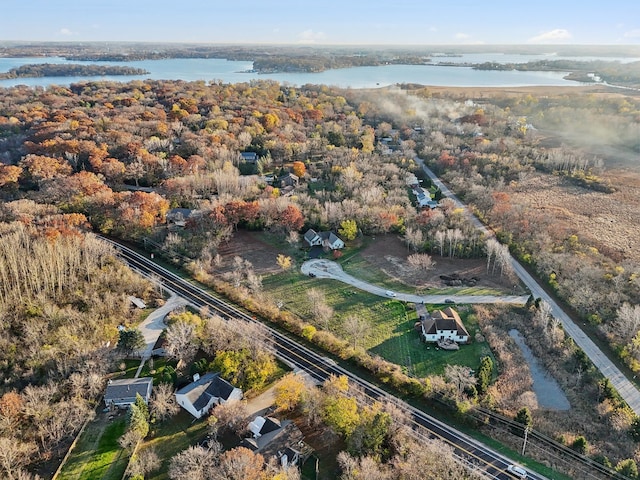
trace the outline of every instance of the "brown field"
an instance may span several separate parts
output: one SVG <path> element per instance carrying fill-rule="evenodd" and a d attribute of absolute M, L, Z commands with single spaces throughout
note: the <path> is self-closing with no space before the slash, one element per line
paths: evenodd
<path fill-rule="evenodd" d="M 440 275 L 450 275 L 456 273 L 461 277 L 469 278 L 474 277 L 479 279 L 477 286 L 482 287 L 501 289 L 510 289 L 513 283 L 506 278 L 501 278 L 497 275 L 488 275 L 486 271 L 486 259 L 452 259 L 435 255 L 431 256 L 435 263 L 434 269 L 427 272 L 416 271 L 408 267 L 406 260 L 411 253 L 403 243 L 401 237 L 396 234 L 380 235 L 368 246 L 361 253 L 362 257 L 374 267 L 402 283 L 419 288 L 445 287 L 444 282 L 440 279 Z"/>
<path fill-rule="evenodd" d="M 262 233 L 242 230 L 238 230 L 228 242 L 221 244 L 218 252 L 223 259 L 222 271 L 229 270 L 232 266 L 233 257 L 238 256 L 252 263 L 255 273 L 259 275 L 266 275 L 279 272 L 280 268 L 276 262 L 277 255 L 284 252 L 283 251 L 267 243 L 261 239 Z M 283 240 L 283 249 L 288 246 Z"/>
<path fill-rule="evenodd" d="M 631 91 L 624 91 L 622 94 L 620 90 L 601 85 L 577 86 L 533 86 L 511 87 L 460 87 L 438 86 L 424 86 L 432 94 L 450 97 L 473 98 L 489 98 L 495 96 L 515 96 L 517 97 L 528 94 L 539 97 L 568 94 L 586 94 L 595 93 L 619 96 L 628 95 Z"/>
<path fill-rule="evenodd" d="M 575 233 L 581 239 L 621 261 L 626 260 L 640 262 L 640 179 L 640 175 L 630 170 L 611 170 L 601 176 L 616 186 L 617 191 L 611 194 L 597 192 L 569 184 L 566 180 L 560 177 L 548 175 L 533 175 L 520 182 L 509 192 L 514 203 L 520 203 L 543 212 L 545 216 L 552 218 L 552 224 L 562 224 L 568 234 Z"/>

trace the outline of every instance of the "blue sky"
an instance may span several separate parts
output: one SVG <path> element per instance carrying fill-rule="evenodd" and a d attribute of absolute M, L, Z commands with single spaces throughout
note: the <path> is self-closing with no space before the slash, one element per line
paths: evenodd
<path fill-rule="evenodd" d="M 0 0 L 0 9 L 3 19 L 0 29 L 0 40 L 67 41 L 129 41 L 227 43 L 421 45 L 452 44 L 640 44 L 640 8 L 635 0 L 541 0 L 525 2 L 514 0 L 437 0 L 313 0 Z"/>

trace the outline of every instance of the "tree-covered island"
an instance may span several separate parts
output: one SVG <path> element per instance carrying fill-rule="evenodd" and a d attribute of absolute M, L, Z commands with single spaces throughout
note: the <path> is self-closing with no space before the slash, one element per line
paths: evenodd
<path fill-rule="evenodd" d="M 13 68 L 6 72 L 0 73 L 0 79 L 43 77 L 91 76 L 120 75 L 145 75 L 151 73 L 144 69 L 125 66 L 68 64 L 53 64 L 45 63 L 43 64 L 28 64 Z"/>

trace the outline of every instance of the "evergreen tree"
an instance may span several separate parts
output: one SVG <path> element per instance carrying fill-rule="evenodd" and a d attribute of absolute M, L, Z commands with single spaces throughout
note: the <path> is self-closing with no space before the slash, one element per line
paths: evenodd
<path fill-rule="evenodd" d="M 512 431 L 516 434 L 524 436 L 524 432 L 526 428 L 531 428 L 533 424 L 533 419 L 530 410 L 526 407 L 522 407 L 517 413 L 514 419 L 516 423 L 522 424 L 522 427 L 513 427 Z"/>
<path fill-rule="evenodd" d="M 480 365 L 476 374 L 477 381 L 476 386 L 478 393 L 482 395 L 482 394 L 486 393 L 488 387 L 491 381 L 493 372 L 493 362 L 490 357 L 486 356 L 482 358 Z"/>
<path fill-rule="evenodd" d="M 122 351 L 125 355 L 129 355 L 145 347 L 146 343 L 143 334 L 139 330 L 135 329 L 122 329 L 119 334 L 119 339 L 117 344 L 117 348 Z"/>

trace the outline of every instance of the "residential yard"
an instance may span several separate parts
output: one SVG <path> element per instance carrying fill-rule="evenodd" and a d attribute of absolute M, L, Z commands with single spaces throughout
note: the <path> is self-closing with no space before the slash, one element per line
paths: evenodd
<path fill-rule="evenodd" d="M 401 302 L 391 300 L 376 306 L 374 310 L 382 310 L 383 314 L 378 316 L 371 336 L 367 339 L 365 346 L 369 351 L 403 367 L 407 374 L 417 377 L 443 373 L 445 365 L 452 364 L 467 366 L 474 370 L 478 367 L 481 358 L 486 355 L 493 357 L 487 343 L 474 341 L 468 345 L 462 345 L 459 351 L 449 351 L 438 349 L 435 345 L 422 342 L 414 327 L 417 317 L 414 309 L 406 310 Z M 465 325 L 473 340 L 479 327 L 473 315 L 468 315 L 464 307 L 458 310 Z"/>
<path fill-rule="evenodd" d="M 168 480 L 167 473 L 170 459 L 178 453 L 187 448 L 191 445 L 195 445 L 206 437 L 207 424 L 206 419 L 196 420 L 187 412 L 181 409 L 179 413 L 171 419 L 160 424 L 152 425 L 150 434 L 140 447 L 139 451 L 146 449 L 153 448 L 156 452 L 162 461 L 161 467 L 157 470 L 146 475 L 144 480 Z"/>
<path fill-rule="evenodd" d="M 264 288 L 276 299 L 283 303 L 283 307 L 308 321 L 312 320 L 311 315 L 312 307 L 306 292 L 313 287 L 324 292 L 328 304 L 332 306 L 336 313 L 328 326 L 334 331 L 340 333 L 342 320 L 350 315 L 356 315 L 369 321 L 372 327 L 370 335 L 360 344 L 373 353 L 405 368 L 408 374 L 418 377 L 423 377 L 430 374 L 442 374 L 446 364 L 466 365 L 475 370 L 482 356 L 492 355 L 486 342 L 472 344 L 463 346 L 457 351 L 438 350 L 420 341 L 419 335 L 414 329 L 414 323 L 418 320 L 415 310 L 399 301 L 386 299 L 367 293 L 333 280 L 306 277 L 296 271 L 292 271 L 267 277 L 263 281 Z M 465 312 L 466 307 L 458 308 L 472 339 L 479 328 L 477 322 Z M 444 306 L 431 306 L 429 308 L 440 308 Z"/>
<path fill-rule="evenodd" d="M 126 430 L 126 418 L 124 412 L 118 412 L 114 418 L 110 419 L 111 414 L 101 413 L 89 424 L 81 436 L 72 453 L 59 474 L 58 480 L 121 480 L 129 460 L 129 455 L 118 445 L 118 439 Z"/>

